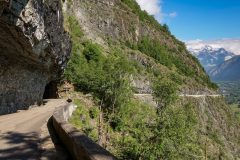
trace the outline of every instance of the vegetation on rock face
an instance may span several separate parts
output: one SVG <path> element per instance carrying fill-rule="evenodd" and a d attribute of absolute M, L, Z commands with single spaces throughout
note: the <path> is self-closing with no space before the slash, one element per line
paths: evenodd
<path fill-rule="evenodd" d="M 143 37 L 135 42 L 130 42 L 126 41 L 122 43 L 110 38 L 106 38 L 107 46 L 103 47 L 87 39 L 84 35 L 79 25 L 76 17 L 65 15 L 65 26 L 70 33 L 73 46 L 71 59 L 64 74 L 64 79 L 74 84 L 76 91 L 90 94 L 93 98 L 94 105 L 90 106 L 76 97 L 75 103 L 79 106 L 77 110 L 70 121 L 72 123 L 95 141 L 113 153 L 120 159 L 192 159 L 215 158 L 212 153 L 206 153 L 206 149 L 205 144 L 212 145 L 214 150 L 218 148 L 219 152 L 214 152 L 215 155 L 229 158 L 228 151 L 224 151 L 227 147 L 227 143 L 221 136 L 234 140 L 234 136 L 225 135 L 224 131 L 218 127 L 214 128 L 210 125 L 215 123 L 213 118 L 208 114 L 217 114 L 212 116 L 229 126 L 235 127 L 231 118 L 232 117 L 226 106 L 218 108 L 218 102 L 209 100 L 209 107 L 207 103 L 203 104 L 193 100 L 187 100 L 178 96 L 183 86 L 189 85 L 211 88 L 215 88 L 197 61 L 185 51 L 185 45 L 175 39 L 176 46 L 172 48 L 166 45 L 162 45 L 158 39 L 153 39 L 148 36 Z M 143 76 L 148 78 L 154 98 L 157 103 L 157 108 L 134 97 L 134 92 L 136 92 L 132 86 L 134 78 Z M 138 15 L 141 21 L 157 28 L 171 37 L 170 33 L 167 26 L 162 26 L 152 17 L 141 10 L 134 0 L 122 0 L 126 7 L 131 8 L 132 12 Z M 210 105 L 214 105 L 213 110 L 209 111 Z M 223 113 L 229 114 L 224 117 Z M 186 64 L 182 62 L 189 61 Z M 208 131 L 204 130 L 209 127 Z M 217 134 L 213 134 L 215 130 Z M 206 115 L 209 116 L 206 120 Z M 222 103 L 219 105 L 226 105 Z"/>
<path fill-rule="evenodd" d="M 131 63 L 120 53 L 118 53 L 122 51 L 112 47 L 111 55 L 105 56 L 100 46 L 89 41 L 81 41 L 81 34 L 78 34 L 78 32 L 71 32 L 71 30 L 75 31 L 80 28 L 79 25 L 75 24 L 74 17 L 69 17 L 68 24 L 73 27 L 70 30 L 73 42 L 73 48 L 72 57 L 69 63 L 64 75 L 67 80 L 72 83 L 75 84 L 78 90 L 81 91 L 94 94 L 101 102 L 103 107 L 108 107 L 108 109 L 114 110 L 119 106 L 123 105 L 125 101 L 131 97 L 130 79 L 130 75 L 133 71 Z"/>
<path fill-rule="evenodd" d="M 132 12 L 138 15 L 139 19 L 145 23 L 160 31 L 164 34 L 170 39 L 174 42 L 175 47 L 171 47 L 167 45 L 163 45 L 160 40 L 152 37 L 143 37 L 137 42 L 132 42 L 127 41 L 127 45 L 131 48 L 140 50 L 143 53 L 153 58 L 162 64 L 170 68 L 176 67 L 180 73 L 190 77 L 195 78 L 197 82 L 208 86 L 213 89 L 217 89 L 217 85 L 211 82 L 209 78 L 205 73 L 203 68 L 195 57 L 188 53 L 184 43 L 183 43 L 178 40 L 173 36 L 171 34 L 167 25 L 166 24 L 162 25 L 158 23 L 156 19 L 152 16 L 148 15 L 146 11 L 142 11 L 140 7 L 135 0 L 121 0 L 126 6 L 132 10 Z"/>
<path fill-rule="evenodd" d="M 230 106 L 227 106 L 223 98 L 220 97 L 216 98 L 208 97 L 204 97 L 199 99 L 188 98 L 184 100 L 190 102 L 196 106 L 198 111 L 198 115 L 197 115 L 199 123 L 198 132 L 198 142 L 203 152 L 203 157 L 209 159 L 232 159 L 239 158 L 240 141 L 239 128 L 240 124 L 236 116 L 231 110 Z"/>
<path fill-rule="evenodd" d="M 153 88 L 153 93 L 155 97 L 155 99 L 158 104 L 158 106 L 160 109 L 168 107 L 170 105 L 175 103 L 178 97 L 177 93 L 178 85 L 176 83 L 169 79 L 163 78 L 164 79 L 158 78 L 157 78 L 154 83 Z"/>
<path fill-rule="evenodd" d="M 126 42 L 126 45 L 133 49 L 134 50 L 138 50 L 150 57 L 151 57 L 157 61 L 157 63 L 159 63 L 167 67 L 171 70 L 176 67 L 178 73 L 191 78 L 195 79 L 197 82 L 207 86 L 210 88 L 215 89 L 217 88 L 217 85 L 211 82 L 208 76 L 204 73 L 203 69 L 200 65 L 197 59 L 192 56 L 187 54 L 183 57 L 182 53 L 181 53 L 176 49 L 167 47 L 166 45 L 161 45 L 160 41 L 155 39 L 151 39 L 150 37 L 143 37 L 142 39 L 135 44 L 135 43 Z M 189 59 L 200 69 L 198 70 L 197 71 L 195 67 L 189 67 L 189 62 L 187 62 L 187 59 Z M 182 47 L 183 45 L 184 50 L 186 50 L 184 44 L 179 45 Z M 186 63 L 182 62 L 186 61 Z M 200 72 L 198 71 L 203 70 Z"/>
<path fill-rule="evenodd" d="M 167 33 L 167 34 L 171 34 L 170 33 L 169 29 L 167 25 L 163 25 L 163 26 L 159 24 L 159 23 L 154 17 L 149 15 L 146 11 L 142 11 L 140 7 L 135 0 L 121 0 L 121 2 L 131 9 L 132 12 L 138 16 L 140 20 L 149 24 L 150 25 L 152 25 L 157 28 Z"/>

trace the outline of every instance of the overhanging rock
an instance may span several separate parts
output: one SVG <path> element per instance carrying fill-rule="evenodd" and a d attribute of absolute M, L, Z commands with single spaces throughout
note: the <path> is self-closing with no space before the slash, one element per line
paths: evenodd
<path fill-rule="evenodd" d="M 66 65 L 70 55 L 71 47 L 70 39 L 68 35 L 64 30 L 63 25 L 63 18 L 61 0 L 53 0 L 49 1 L 37 0 L 0 0 L 0 114 L 4 114 L 14 112 L 20 109 L 25 109 L 29 106 L 37 103 L 41 103 L 46 84 L 54 80 L 58 79 Z"/>

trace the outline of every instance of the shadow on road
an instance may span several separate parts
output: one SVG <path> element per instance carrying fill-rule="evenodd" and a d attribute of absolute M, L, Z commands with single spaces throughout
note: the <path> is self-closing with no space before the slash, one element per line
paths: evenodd
<path fill-rule="evenodd" d="M 52 140 L 55 146 L 55 148 L 54 149 L 50 149 L 44 150 L 40 148 L 40 143 L 42 144 L 49 140 L 49 136 L 42 139 L 40 139 L 38 133 L 34 132 L 28 133 L 8 132 L 0 135 L 1 144 L 0 145 L 0 160 L 37 160 L 41 158 L 39 157 L 50 160 L 52 159 L 65 160 L 72 159 L 71 157 L 64 147 L 59 139 L 56 135 L 55 131 L 52 126 L 52 119 L 50 118 L 47 125 Z"/>
<path fill-rule="evenodd" d="M 21 159 L 30 159 L 28 160 L 34 159 L 38 159 L 39 156 L 40 158 L 40 154 L 38 146 L 39 142 L 38 134 L 34 132 L 30 133 L 22 133 L 12 132 L 8 132 L 0 135 L 0 138 L 2 142 L 6 144 L 5 145 L 1 145 L 0 148 L 0 160 Z M 3 148 L 2 146 L 3 146 L 5 147 Z"/>

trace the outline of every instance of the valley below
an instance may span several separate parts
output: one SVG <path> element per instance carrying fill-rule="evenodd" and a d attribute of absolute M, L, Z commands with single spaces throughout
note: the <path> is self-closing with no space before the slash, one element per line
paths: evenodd
<path fill-rule="evenodd" d="M 220 93 L 224 96 L 229 104 L 240 104 L 240 81 L 217 81 L 219 82 L 215 82 L 218 84 Z"/>

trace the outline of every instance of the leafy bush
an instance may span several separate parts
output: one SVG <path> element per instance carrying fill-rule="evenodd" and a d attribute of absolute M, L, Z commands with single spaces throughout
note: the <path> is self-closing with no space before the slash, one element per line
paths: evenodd
<path fill-rule="evenodd" d="M 155 59 L 160 63 L 168 67 L 171 67 L 172 65 L 170 57 L 170 55 L 167 50 L 165 46 L 160 45 L 160 42 L 155 40 L 151 40 L 150 38 L 146 37 L 145 36 L 142 40 L 137 43 L 137 46 L 140 51 L 151 57 Z"/>
<path fill-rule="evenodd" d="M 100 112 L 98 108 L 96 107 L 92 107 L 89 111 L 89 115 L 91 119 L 95 119 L 99 116 Z"/>
<path fill-rule="evenodd" d="M 171 105 L 161 111 L 161 113 L 157 114 L 155 108 L 146 104 L 142 103 L 133 100 L 127 105 L 123 106 L 115 116 L 117 120 L 116 123 L 116 128 L 114 132 L 111 137 L 111 141 L 112 147 L 109 149 L 114 153 L 121 159 L 153 159 L 151 160 L 160 159 L 194 159 L 198 158 L 201 154 L 200 147 L 197 142 L 197 135 L 196 131 L 197 123 L 197 116 L 193 106 L 189 104 L 180 107 Z"/>
<path fill-rule="evenodd" d="M 132 99 L 128 104 L 122 106 L 119 110 L 115 115 L 115 131 L 111 136 L 113 148 L 111 148 L 111 151 L 115 153 L 120 159 L 138 159 L 142 157 L 148 153 L 149 156 L 150 152 L 149 150 L 148 150 L 150 146 L 146 145 L 152 135 L 151 124 L 151 123 L 155 123 L 154 119 L 155 120 L 157 116 L 155 110 L 152 106 L 150 106 L 147 104 L 141 103 L 137 101 Z M 113 136 L 119 134 L 121 135 L 119 136 Z"/>
<path fill-rule="evenodd" d="M 99 61 L 101 57 L 101 52 L 100 47 L 99 47 L 96 45 L 91 43 L 87 43 L 87 44 L 84 49 L 83 52 L 83 54 L 87 60 L 88 61 L 92 61 L 90 60 L 95 61 Z"/>
<path fill-rule="evenodd" d="M 158 104 L 158 107 L 160 107 L 160 109 L 164 108 L 170 105 L 175 103 L 178 97 L 177 94 L 178 89 L 178 85 L 174 82 L 168 79 L 164 78 L 158 78 L 154 81 L 153 86 L 153 92 L 156 100 Z"/>
<path fill-rule="evenodd" d="M 202 154 L 200 148 L 199 144 L 197 142 L 198 139 L 196 130 L 197 126 L 197 116 L 193 106 L 189 104 L 182 106 L 172 106 L 174 105 L 169 106 L 163 110 L 162 109 L 158 117 L 157 121 L 153 135 L 155 135 L 151 139 L 150 144 L 153 143 L 151 151 L 151 155 L 155 155 L 154 159 L 197 159 Z"/>

